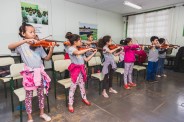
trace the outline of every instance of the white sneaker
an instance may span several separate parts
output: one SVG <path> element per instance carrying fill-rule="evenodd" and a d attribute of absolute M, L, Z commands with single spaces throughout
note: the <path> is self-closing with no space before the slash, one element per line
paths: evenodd
<path fill-rule="evenodd" d="M 158 75 L 156 76 L 159 78 L 162 76 Z"/>
<path fill-rule="evenodd" d="M 111 88 L 110 90 L 109 88 L 109 92 L 112 93 L 116 94 L 119 93 L 115 90 Z"/>
<path fill-rule="evenodd" d="M 108 94 L 106 92 L 102 92 L 102 94 L 105 98 L 109 98 Z"/>
<path fill-rule="evenodd" d="M 45 114 L 40 115 L 40 117 L 44 119 L 44 120 L 48 122 L 49 121 L 51 121 L 51 117 L 44 113 Z"/>
<path fill-rule="evenodd" d="M 165 74 L 161 75 L 164 77 L 167 77 L 167 75 Z"/>

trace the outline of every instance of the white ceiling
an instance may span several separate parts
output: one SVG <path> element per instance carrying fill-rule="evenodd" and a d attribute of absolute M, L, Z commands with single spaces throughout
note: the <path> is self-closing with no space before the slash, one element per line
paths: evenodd
<path fill-rule="evenodd" d="M 143 9 L 141 10 L 139 10 L 126 6 L 123 4 L 124 0 L 65 0 L 68 1 L 79 4 L 87 6 L 104 10 L 118 13 L 122 14 L 126 14 L 135 13 L 146 11 L 156 9 L 170 6 L 178 4 L 183 4 L 184 2 L 184 0 L 126 0 L 133 3 L 134 3 L 143 7 Z"/>

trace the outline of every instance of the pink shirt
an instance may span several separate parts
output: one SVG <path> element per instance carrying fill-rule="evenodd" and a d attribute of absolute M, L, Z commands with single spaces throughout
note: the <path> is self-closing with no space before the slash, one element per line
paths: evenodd
<path fill-rule="evenodd" d="M 136 61 L 135 54 L 136 49 L 140 47 L 139 45 L 133 45 L 129 46 L 124 46 L 124 53 L 125 51 L 124 62 L 127 63 L 134 63 Z"/>

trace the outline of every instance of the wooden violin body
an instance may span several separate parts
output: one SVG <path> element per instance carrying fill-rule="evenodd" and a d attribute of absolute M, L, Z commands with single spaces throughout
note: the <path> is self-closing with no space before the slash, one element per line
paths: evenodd
<path fill-rule="evenodd" d="M 112 44 L 107 47 L 111 50 L 118 48 L 118 47 L 122 45 L 116 44 Z"/>
<path fill-rule="evenodd" d="M 181 46 L 177 45 L 169 44 L 164 44 L 159 47 L 165 49 L 168 48 L 175 48 L 175 49 Z"/>
<path fill-rule="evenodd" d="M 56 42 L 52 41 L 41 40 L 36 43 L 30 45 L 32 46 L 35 47 L 43 46 L 42 47 L 48 48 L 46 47 L 51 47 L 58 46 L 58 44 Z"/>
<path fill-rule="evenodd" d="M 89 49 L 85 46 L 79 46 L 78 49 L 79 51 L 87 49 Z"/>

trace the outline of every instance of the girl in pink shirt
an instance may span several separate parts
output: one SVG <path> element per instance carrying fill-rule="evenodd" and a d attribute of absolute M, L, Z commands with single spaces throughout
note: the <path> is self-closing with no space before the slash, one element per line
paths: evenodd
<path fill-rule="evenodd" d="M 135 60 L 136 62 L 135 53 L 136 49 L 140 47 L 141 46 L 133 44 L 132 39 L 130 38 L 126 38 L 124 41 L 124 45 L 127 45 L 125 46 L 124 47 L 124 53 L 125 51 L 124 60 L 125 65 L 124 74 L 124 88 L 126 89 L 130 89 L 130 87 L 132 87 L 136 86 L 136 84 L 132 82 L 132 73 Z M 127 80 L 128 78 L 128 82 Z"/>

